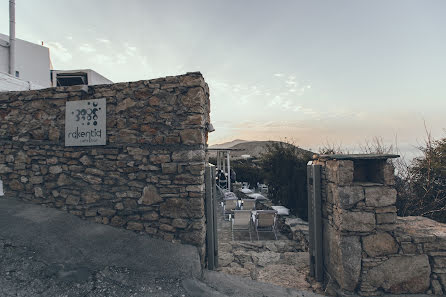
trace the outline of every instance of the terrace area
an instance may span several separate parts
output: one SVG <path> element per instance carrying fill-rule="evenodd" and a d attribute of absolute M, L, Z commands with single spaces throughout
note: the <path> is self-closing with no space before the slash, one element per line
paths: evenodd
<path fill-rule="evenodd" d="M 290 288 L 320 292 L 321 288 L 316 282 L 308 277 L 309 265 L 308 245 L 304 234 L 309 230 L 306 222 L 291 216 L 278 216 L 276 229 L 277 241 L 273 232 L 262 232 L 257 235 L 253 220 L 249 230 L 232 231 L 232 219 L 224 215 L 223 196 L 220 192 L 218 199 L 217 215 L 218 219 L 217 229 L 218 233 L 219 265 L 218 271 L 263 282 Z M 271 204 L 269 200 L 257 200 L 255 209 L 268 209 Z M 235 195 L 239 198 L 246 197 L 242 192 L 236 190 Z"/>

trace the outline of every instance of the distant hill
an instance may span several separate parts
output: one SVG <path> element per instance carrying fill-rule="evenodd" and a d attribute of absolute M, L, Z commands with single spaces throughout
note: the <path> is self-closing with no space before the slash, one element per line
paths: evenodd
<path fill-rule="evenodd" d="M 234 147 L 232 146 L 242 143 L 247 142 L 249 141 L 238 139 L 232 141 L 219 144 L 214 144 L 216 145 L 209 146 L 209 148 L 221 148 L 221 149 L 225 148 L 229 148 Z"/>
<path fill-rule="evenodd" d="M 240 151 L 232 151 L 230 156 L 234 159 L 240 158 L 243 155 L 249 155 L 255 158 L 259 158 L 261 154 L 265 152 L 267 145 L 276 142 L 274 141 L 253 141 L 235 140 L 233 141 L 217 145 L 210 146 L 209 148 L 223 148 L 240 149 Z M 302 154 L 307 153 L 313 153 L 303 149 L 298 149 L 302 151 Z M 210 157 L 216 157 L 216 152 L 210 152 Z"/>

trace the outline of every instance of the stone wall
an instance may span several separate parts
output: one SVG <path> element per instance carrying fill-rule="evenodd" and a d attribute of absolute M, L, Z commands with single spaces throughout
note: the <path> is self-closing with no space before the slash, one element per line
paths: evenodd
<path fill-rule="evenodd" d="M 446 225 L 421 217 L 413 217 L 401 218 L 396 216 L 396 191 L 394 187 L 394 168 L 390 162 L 383 159 L 360 160 L 365 156 L 353 156 L 349 159 L 319 159 L 316 163 L 322 165 L 322 210 L 323 220 L 324 264 L 327 281 L 334 281 L 342 291 L 354 292 L 363 295 L 374 295 L 386 293 L 400 294 L 405 293 L 424 293 L 440 295 L 446 292 Z"/>
<path fill-rule="evenodd" d="M 189 73 L 185 75 L 150 80 L 107 85 L 89 86 L 88 92 L 83 92 L 79 86 L 53 88 L 35 91 L 0 93 L 0 179 L 4 182 L 5 198 L 12 197 L 65 210 L 72 214 L 100 223 L 147 233 L 166 240 L 194 244 L 203 252 L 205 236 L 204 197 L 204 180 L 205 150 L 207 139 L 206 125 L 209 121 L 209 89 L 200 73 Z M 65 101 L 94 99 L 107 98 L 107 144 L 103 146 L 64 147 Z"/>

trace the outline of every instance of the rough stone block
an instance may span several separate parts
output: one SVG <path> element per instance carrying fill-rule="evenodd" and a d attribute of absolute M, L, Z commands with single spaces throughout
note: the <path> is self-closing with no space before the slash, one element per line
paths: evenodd
<path fill-rule="evenodd" d="M 68 205 L 77 205 L 79 203 L 80 199 L 80 197 L 78 196 L 69 195 L 66 200 L 65 203 Z"/>
<path fill-rule="evenodd" d="M 160 204 L 160 212 L 161 216 L 173 218 L 186 218 L 188 217 L 189 209 L 189 204 L 187 200 L 179 198 L 170 198 L 172 199 L 167 199 L 164 203 Z"/>
<path fill-rule="evenodd" d="M 168 224 L 161 224 L 160 226 L 160 230 L 168 232 L 173 232 L 175 231 L 175 227 L 172 226 Z"/>
<path fill-rule="evenodd" d="M 99 194 L 95 192 L 89 191 L 85 191 L 87 192 L 83 192 L 81 195 L 82 200 L 86 202 L 84 203 L 93 203 L 97 201 L 101 198 Z"/>
<path fill-rule="evenodd" d="M 395 179 L 394 168 L 393 164 L 388 162 L 389 163 L 385 163 L 383 168 L 384 178 L 384 184 L 387 185 L 395 185 Z"/>
<path fill-rule="evenodd" d="M 392 257 L 381 264 L 369 270 L 368 273 L 363 276 L 363 282 L 377 288 L 382 288 L 387 292 L 394 294 L 419 293 L 424 293 L 430 288 L 430 278 L 431 270 L 428 258 L 426 255 L 419 255 L 417 256 L 404 256 Z"/>
<path fill-rule="evenodd" d="M 396 217 L 397 217 L 396 213 L 377 213 L 376 216 L 377 224 L 394 224 L 396 221 Z"/>
<path fill-rule="evenodd" d="M 220 267 L 224 267 L 229 265 L 229 264 L 233 262 L 234 259 L 233 254 L 232 252 L 219 252 L 218 259 L 218 263 Z"/>
<path fill-rule="evenodd" d="M 185 96 L 181 96 L 181 102 L 184 106 L 191 107 L 195 107 L 195 108 L 203 106 L 205 102 L 206 95 L 202 87 L 196 87 L 191 89 L 190 89 Z"/>
<path fill-rule="evenodd" d="M 417 250 L 417 245 L 410 242 L 401 242 L 400 244 L 403 252 L 405 255 L 409 255 L 416 254 Z"/>
<path fill-rule="evenodd" d="M 180 132 L 180 136 L 182 143 L 187 145 L 194 144 L 202 144 L 205 142 L 204 135 L 203 131 L 196 129 L 186 129 Z"/>
<path fill-rule="evenodd" d="M 442 273 L 444 274 L 437 274 L 438 276 L 438 280 L 439 278 L 440 282 L 445 290 L 446 292 L 446 273 Z"/>
<path fill-rule="evenodd" d="M 172 174 L 177 173 L 178 164 L 176 163 L 164 163 L 160 166 L 162 167 L 162 173 L 165 174 Z"/>
<path fill-rule="evenodd" d="M 344 209 L 349 209 L 354 207 L 357 202 L 364 200 L 364 191 L 363 187 L 359 186 L 332 186 L 333 196 L 333 203 Z"/>
<path fill-rule="evenodd" d="M 33 184 L 41 184 L 43 181 L 43 177 L 41 176 L 32 176 L 29 181 Z"/>
<path fill-rule="evenodd" d="M 366 187 L 365 190 L 365 201 L 367 206 L 378 207 L 382 207 L 394 205 L 396 202 L 396 197 L 397 193 L 395 189 L 390 187 Z"/>
<path fill-rule="evenodd" d="M 49 172 L 52 174 L 58 174 L 62 172 L 63 171 L 61 166 L 50 166 L 49 168 Z"/>
<path fill-rule="evenodd" d="M 205 160 L 205 151 L 203 150 L 186 150 L 184 151 L 177 151 L 172 153 L 172 161 L 184 162 L 203 161 Z"/>
<path fill-rule="evenodd" d="M 446 255 L 445 257 L 437 256 L 438 257 L 433 257 L 433 263 L 435 268 L 446 268 Z"/>
<path fill-rule="evenodd" d="M 43 192 L 42 188 L 38 187 L 35 187 L 34 190 L 34 196 L 37 198 L 43 197 Z"/>
<path fill-rule="evenodd" d="M 360 232 L 369 232 L 374 230 L 376 225 L 375 220 L 375 214 L 370 212 L 354 211 L 343 210 L 335 208 L 333 213 L 334 217 L 334 221 L 336 225 L 341 231 Z"/>
<path fill-rule="evenodd" d="M 142 231 L 144 228 L 143 224 L 138 222 L 128 222 L 127 225 L 127 229 L 130 230 L 138 231 Z"/>
<path fill-rule="evenodd" d="M 150 161 L 155 164 L 160 164 L 170 162 L 171 158 L 170 155 L 164 154 L 160 154 L 162 155 L 151 155 L 150 157 Z"/>
<path fill-rule="evenodd" d="M 174 219 L 172 222 L 172 226 L 176 228 L 182 229 L 186 228 L 188 224 L 187 220 L 181 219 Z"/>
<path fill-rule="evenodd" d="M 158 203 L 164 200 L 159 196 L 158 191 L 156 187 L 152 185 L 147 185 L 149 186 L 144 187 L 142 196 L 141 197 L 138 201 L 138 204 L 150 205 Z"/>
<path fill-rule="evenodd" d="M 349 160 L 328 160 L 326 163 L 326 175 L 328 180 L 338 185 L 348 185 L 353 183 L 354 171 L 353 161 Z"/>
<path fill-rule="evenodd" d="M 174 182 L 175 184 L 194 185 L 202 184 L 204 181 L 204 177 L 202 176 L 196 176 L 188 174 L 183 174 L 175 176 Z"/>
<path fill-rule="evenodd" d="M 364 251 L 371 257 L 383 256 L 385 255 L 396 254 L 398 251 L 398 245 L 394 238 L 388 233 L 384 232 L 379 232 L 379 233 L 367 236 L 362 238 L 363 246 Z"/>
<path fill-rule="evenodd" d="M 126 98 L 126 99 L 122 101 L 119 103 L 118 104 L 115 111 L 118 113 L 118 112 L 123 111 L 134 106 L 135 106 L 136 102 L 129 98 Z"/>
<path fill-rule="evenodd" d="M 111 223 L 109 223 L 113 226 L 117 226 L 120 227 L 125 225 L 126 224 L 126 220 L 125 220 L 121 217 L 119 216 L 115 216 L 111 219 Z"/>
<path fill-rule="evenodd" d="M 113 209 L 103 208 L 99 208 L 98 211 L 98 213 L 102 216 L 106 217 L 114 215 L 116 212 L 117 211 Z"/>
<path fill-rule="evenodd" d="M 9 185 L 10 189 L 14 191 L 22 191 L 24 188 L 23 184 L 19 181 L 15 179 L 13 180 L 9 183 Z"/>
<path fill-rule="evenodd" d="M 158 213 L 157 213 L 153 211 L 154 212 L 145 213 L 142 218 L 144 220 L 149 221 L 153 221 L 158 220 L 159 216 Z"/>
<path fill-rule="evenodd" d="M 324 226 L 323 243 L 324 261 L 324 265 L 329 273 L 344 290 L 354 291 L 358 283 L 361 270 L 361 265 L 362 251 L 360 239 L 358 236 L 347 236 L 343 235 L 329 224 L 325 222 Z"/>
<path fill-rule="evenodd" d="M 428 242 L 423 244 L 425 253 L 426 252 L 445 251 L 446 251 L 446 241 L 438 241 L 436 242 Z"/>
<path fill-rule="evenodd" d="M 441 285 L 439 281 L 434 279 L 434 280 L 431 281 L 432 290 L 434 294 L 434 295 L 439 296 L 443 295 L 443 290 Z"/>
<path fill-rule="evenodd" d="M 13 170 L 4 164 L 0 164 L 0 174 L 4 174 L 12 172 Z"/>
<path fill-rule="evenodd" d="M 95 209 L 93 210 L 85 210 L 85 214 L 83 214 L 87 217 L 95 217 L 97 214 L 97 210 Z"/>

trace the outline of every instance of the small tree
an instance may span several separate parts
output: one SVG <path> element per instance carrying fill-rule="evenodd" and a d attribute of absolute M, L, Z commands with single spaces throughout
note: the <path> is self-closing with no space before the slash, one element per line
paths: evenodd
<path fill-rule="evenodd" d="M 398 192 L 397 208 L 399 215 L 404 216 L 410 215 L 425 216 L 440 222 L 446 223 L 446 137 L 439 140 L 433 140 L 429 132 L 424 147 L 419 148 L 423 154 L 421 157 L 415 159 L 408 165 L 396 167 L 399 172 L 396 181 L 396 185 Z"/>
<path fill-rule="evenodd" d="M 290 209 L 301 218 L 306 220 L 308 213 L 306 175 L 306 164 L 311 159 L 312 153 L 300 149 L 292 144 L 281 142 L 274 142 L 267 146 L 266 151 L 261 157 L 261 166 L 264 172 L 269 188 L 269 195 L 273 203 L 284 205 Z"/>
<path fill-rule="evenodd" d="M 255 186 L 258 182 L 261 183 L 263 182 L 264 178 L 263 172 L 260 167 L 256 164 L 250 159 L 246 160 L 235 160 L 231 162 L 231 167 L 235 172 L 237 181 L 248 182 L 251 186 Z"/>

